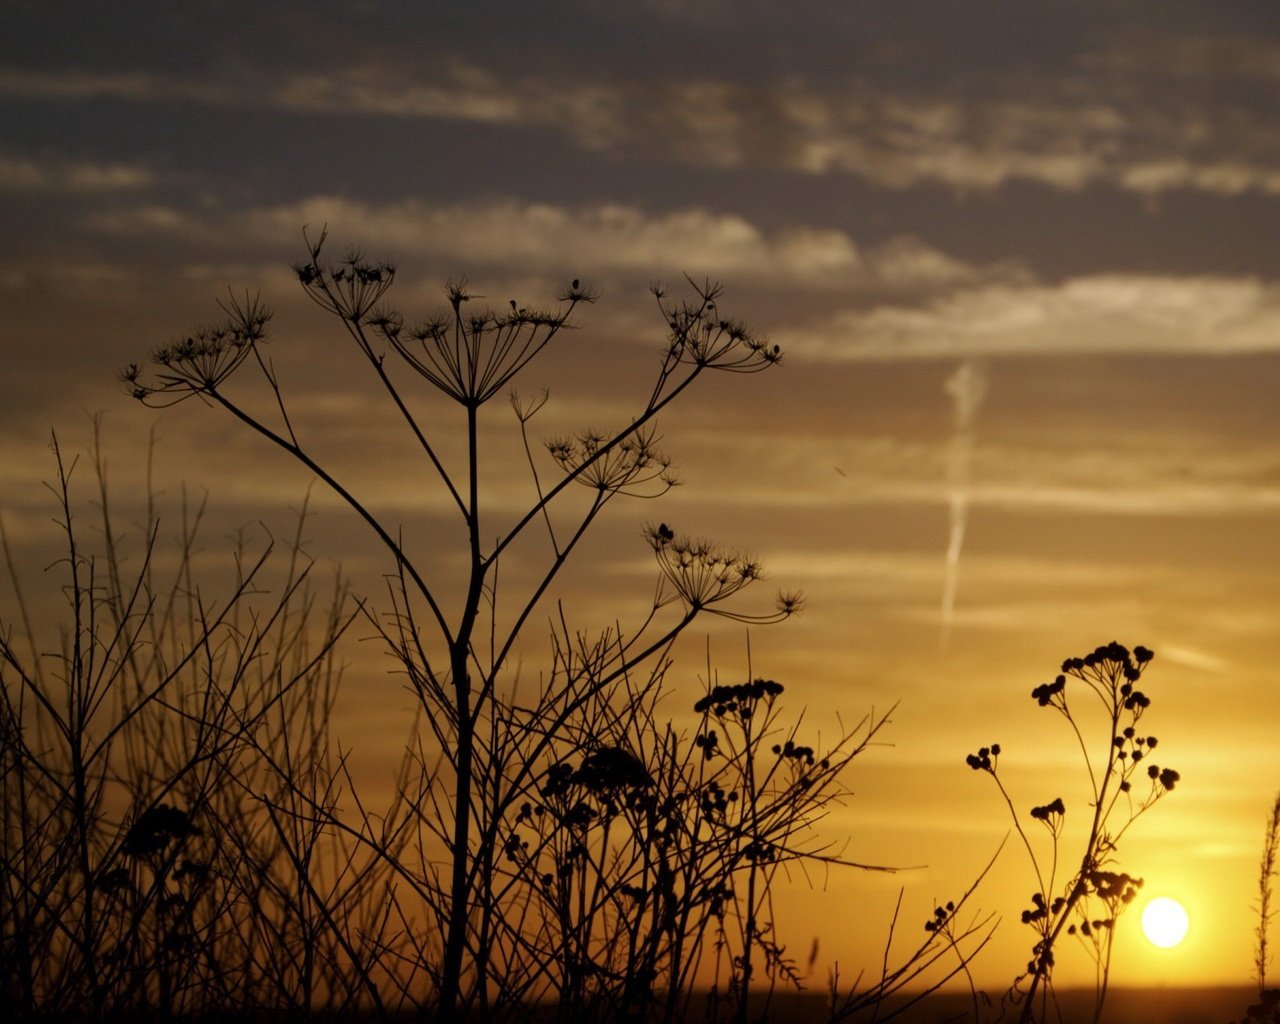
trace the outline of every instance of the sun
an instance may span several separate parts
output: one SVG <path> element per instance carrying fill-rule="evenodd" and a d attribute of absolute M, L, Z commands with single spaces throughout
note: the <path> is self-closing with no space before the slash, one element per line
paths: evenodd
<path fill-rule="evenodd" d="M 1144 908 L 1141 917 L 1142 930 L 1148 940 L 1158 948 L 1172 948 L 1182 942 L 1188 932 L 1189 922 L 1187 911 L 1177 900 L 1162 896 L 1151 900 Z"/>

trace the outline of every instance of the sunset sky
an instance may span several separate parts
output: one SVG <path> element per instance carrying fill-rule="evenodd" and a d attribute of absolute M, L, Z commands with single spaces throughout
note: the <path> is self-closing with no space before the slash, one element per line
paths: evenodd
<path fill-rule="evenodd" d="M 1280 786 L 1280 246 L 1280 10 L 1273 0 L 1072 2 L 667 0 L 397 3 L 4 4 L 0 32 L 0 224 L 11 255 L 0 266 L 0 511 L 23 573 L 37 586 L 52 548 L 49 435 L 83 451 L 100 410 L 117 498 L 132 502 L 150 429 L 158 431 L 157 480 L 172 500 L 183 482 L 211 496 L 210 553 L 234 527 L 262 522 L 282 532 L 307 491 L 308 475 L 217 411 L 191 402 L 160 414 L 133 403 L 116 380 L 119 368 L 217 315 L 219 294 L 256 289 L 275 311 L 271 348 L 301 421 L 337 471 L 410 538 L 428 536 L 449 510 L 357 378 L 339 326 L 305 298 L 289 265 L 305 256 L 301 229 L 327 224 L 335 255 L 353 245 L 400 268 L 392 301 L 413 320 L 438 308 L 445 279 L 463 277 L 496 304 L 547 302 L 567 279 L 581 276 L 601 293 L 522 386 L 551 388 L 546 432 L 615 424 L 647 398 L 665 332 L 647 287 L 710 277 L 726 286 L 721 306 L 782 346 L 784 363 L 762 375 L 712 377 L 659 424 L 684 484 L 658 504 L 618 501 L 561 592 L 567 610 L 595 628 L 643 611 L 654 581 L 643 525 L 658 520 L 757 555 L 770 577 L 741 609 L 767 607 L 770 586 L 804 590 L 803 615 L 750 633 L 751 671 L 780 680 L 815 737 L 897 703 L 891 725 L 851 771 L 855 796 L 823 826 L 857 860 L 915 868 L 895 875 L 833 874 L 825 891 L 790 893 L 788 936 L 801 958 L 818 934 L 821 964 L 877 969 L 895 897 L 904 886 L 902 943 L 914 942 L 934 904 L 961 893 L 1006 836 L 1008 815 L 993 786 L 963 762 L 981 744 L 1002 743 L 1001 771 L 1022 810 L 1060 796 L 1083 817 L 1082 772 L 1062 721 L 1028 697 L 1065 659 L 1112 640 L 1151 647 L 1149 728 L 1184 781 L 1127 835 L 1118 866 L 1188 905 L 1192 933 L 1179 948 L 1154 951 L 1128 917 L 1117 945 L 1115 984 L 1248 983 L 1263 818 Z M 339 732 L 373 763 L 403 743 L 410 699 L 364 650 L 355 654 Z M 1026 963 L 1031 933 L 1017 922 L 1034 882 L 1024 855 L 1011 842 L 974 901 L 1004 921 L 974 970 L 995 991 Z M 379 595 L 386 561 L 334 499 L 314 491 L 310 553 L 351 573 L 356 591 Z M 700 695 L 708 653 L 723 682 L 747 672 L 744 629 L 723 623 L 691 632 L 671 674 L 673 714 Z M 508 515 L 531 496 L 505 402 L 493 403 L 495 516 Z M 1084 956 L 1064 956 L 1061 981 L 1092 979 Z"/>

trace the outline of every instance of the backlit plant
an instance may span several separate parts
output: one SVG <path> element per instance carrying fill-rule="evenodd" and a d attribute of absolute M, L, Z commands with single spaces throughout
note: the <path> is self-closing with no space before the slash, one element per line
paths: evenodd
<path fill-rule="evenodd" d="M 257 299 L 229 300 L 226 322 L 156 350 L 150 373 L 133 364 L 122 375 L 132 394 L 146 404 L 164 406 L 195 396 L 227 413 L 312 472 L 366 524 L 392 557 L 392 611 L 373 620 L 410 683 L 433 741 L 411 744 L 406 777 L 419 784 L 383 816 L 367 818 L 352 834 L 385 857 L 406 890 L 425 906 L 431 926 L 418 928 L 417 967 L 430 975 L 440 1015 L 488 1014 L 518 992 L 489 970 L 507 909 L 493 883 L 508 814 L 535 794 L 534 766 L 561 744 L 573 720 L 617 683 L 667 651 L 677 636 L 701 613 L 726 614 L 719 606 L 762 575 L 759 565 L 708 544 L 664 541 L 655 545 L 663 585 L 652 612 L 630 636 L 614 634 L 600 649 L 602 659 L 583 672 L 572 651 L 579 641 L 568 628 L 553 638 L 558 666 L 526 700 L 512 696 L 514 651 L 527 623 L 548 596 L 563 567 L 606 505 L 619 496 L 657 497 L 674 484 L 670 461 L 658 446 L 654 419 L 706 372 L 756 373 L 780 362 L 781 350 L 718 310 L 719 286 L 692 282 L 692 298 L 680 303 L 653 289 L 666 334 L 651 392 L 619 427 L 550 438 L 543 444 L 552 466 L 536 457 L 529 426 L 548 398 L 522 399 L 514 390 L 518 377 L 570 324 L 575 310 L 596 297 L 576 279 L 560 291 L 556 305 L 537 309 L 512 300 L 496 310 L 482 305 L 464 281 L 447 284 L 445 309 L 413 325 L 387 303 L 396 269 L 352 251 L 338 261 L 325 258 L 323 232 L 295 272 L 311 300 L 341 323 L 373 385 L 420 454 L 456 516 L 465 565 L 459 582 L 440 578 L 437 536 L 416 552 L 400 523 L 390 522 L 323 460 L 290 412 L 273 363 L 266 354 L 268 311 Z M 493 398 L 508 393 L 531 475 L 531 498 L 523 511 L 508 516 L 489 505 L 481 472 L 486 456 L 479 418 Z M 431 421 L 422 391 L 442 396 L 460 413 L 465 429 L 465 456 L 454 466 L 440 448 L 440 423 Z M 499 567 L 518 546 L 522 558 L 539 551 L 523 590 L 499 583 Z M 247 367 L 256 368 L 271 400 L 256 408 L 233 378 Z M 796 610 L 798 598 L 783 595 L 770 611 L 748 616 L 753 622 L 778 621 Z M 418 833 L 432 837 L 410 859 L 402 843 Z M 589 492 L 585 504 L 567 498 L 576 486 Z M 592 803 L 583 800 L 571 812 L 584 815 Z M 575 829 L 590 823 L 568 818 Z"/>
<path fill-rule="evenodd" d="M 1039 853 L 999 772 L 1000 744 L 985 746 L 965 758 L 970 769 L 989 775 L 1004 799 L 1033 869 L 1037 885 L 1020 919 L 1036 936 L 1025 972 L 1009 995 L 1021 1004 L 1019 1020 L 1029 1022 L 1046 1015 L 1062 935 L 1078 938 L 1097 964 L 1094 1020 L 1099 1021 L 1107 990 L 1115 929 L 1118 919 L 1142 887 L 1143 880 L 1114 869 L 1118 844 L 1133 822 L 1177 786 L 1180 773 L 1155 762 L 1158 739 L 1141 726 L 1152 699 L 1139 686 L 1154 654 L 1143 646 L 1131 650 L 1114 641 L 1081 657 L 1066 659 L 1054 681 L 1036 686 L 1030 693 L 1039 706 L 1055 710 L 1067 724 L 1078 744 L 1087 774 L 1090 798 L 1083 811 L 1087 822 L 1083 849 L 1076 860 L 1063 848 L 1068 806 L 1060 795 L 1029 809 L 1028 817 L 1048 834 L 1049 854 Z M 1101 728 L 1095 736 L 1106 743 L 1092 747 L 1086 737 L 1091 708 L 1101 710 Z"/>

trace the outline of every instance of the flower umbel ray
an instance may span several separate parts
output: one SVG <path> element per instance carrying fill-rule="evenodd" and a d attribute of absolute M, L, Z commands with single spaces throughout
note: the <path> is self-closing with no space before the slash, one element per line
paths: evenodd
<path fill-rule="evenodd" d="M 720 610 L 713 607 L 757 581 L 765 578 L 761 564 L 746 555 L 718 548 L 709 541 L 677 535 L 665 522 L 646 528 L 645 535 L 654 551 L 661 572 L 664 591 L 659 603 L 681 602 L 691 611 L 707 610 L 734 620 L 753 623 L 778 621 L 798 611 L 802 604 L 802 596 L 794 591 L 777 594 L 774 612 L 754 616 Z"/>
<path fill-rule="evenodd" d="M 273 315 L 257 294 L 240 298 L 229 294 L 227 300 L 218 302 L 227 317 L 223 321 L 198 330 L 170 344 L 159 347 L 152 354 L 151 360 L 155 367 L 154 380 L 143 381 L 143 369 L 137 364 L 130 364 L 119 374 L 135 398 L 153 406 L 170 406 L 194 394 L 213 394 L 266 339 L 266 326 Z"/>

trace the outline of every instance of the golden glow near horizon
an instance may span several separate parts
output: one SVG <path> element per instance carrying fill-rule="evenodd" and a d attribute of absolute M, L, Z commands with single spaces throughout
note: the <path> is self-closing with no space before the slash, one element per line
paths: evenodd
<path fill-rule="evenodd" d="M 1186 937 L 1189 929 L 1189 918 L 1186 910 L 1181 903 L 1171 897 L 1161 896 L 1150 900 L 1142 910 L 1141 922 L 1144 935 L 1154 945 L 1161 948 L 1168 949 L 1178 946 Z"/>

